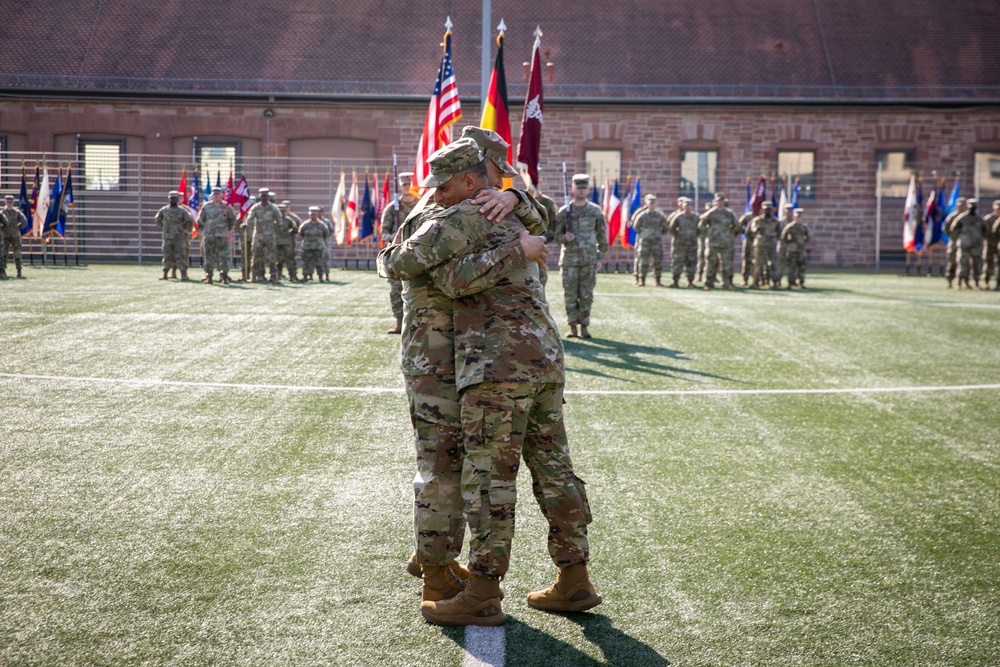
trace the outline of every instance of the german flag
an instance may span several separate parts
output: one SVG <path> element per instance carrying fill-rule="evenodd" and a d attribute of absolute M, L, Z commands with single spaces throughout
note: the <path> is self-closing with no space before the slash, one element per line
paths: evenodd
<path fill-rule="evenodd" d="M 494 131 L 508 143 L 507 156 L 508 163 L 513 164 L 513 155 L 511 143 L 511 131 L 510 127 L 506 81 L 503 60 L 503 42 L 504 34 L 502 30 L 497 38 L 498 50 L 487 93 L 480 124 L 482 128 Z M 504 177 L 504 189 L 510 189 L 513 184 L 513 179 Z"/>

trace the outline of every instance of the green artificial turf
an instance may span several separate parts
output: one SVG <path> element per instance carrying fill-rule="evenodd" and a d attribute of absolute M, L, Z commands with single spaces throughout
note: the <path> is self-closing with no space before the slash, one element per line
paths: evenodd
<path fill-rule="evenodd" d="M 593 512 L 591 573 L 606 602 L 586 615 L 547 615 L 525 607 L 526 592 L 549 584 L 555 573 L 545 549 L 545 528 L 522 469 L 517 533 L 504 601 L 507 665 L 1000 665 L 1000 388 L 934 389 L 1000 383 L 1000 293 L 946 291 L 942 279 L 812 271 L 808 291 L 717 292 L 632 287 L 630 275 L 599 276 L 589 340 L 567 341 L 567 425 L 577 473 L 587 481 Z M 94 266 L 83 268 L 26 267 L 26 279 L 0 281 L 0 392 L 0 665 L 461 665 L 464 632 L 427 625 L 419 615 L 419 583 L 402 570 L 410 549 L 413 456 L 406 408 L 386 284 L 370 272 L 334 271 L 332 284 L 211 286 L 158 280 L 158 267 Z M 553 270 L 548 287 L 553 317 L 565 328 L 559 277 Z M 775 390 L 836 390 L 843 393 L 779 393 Z"/>

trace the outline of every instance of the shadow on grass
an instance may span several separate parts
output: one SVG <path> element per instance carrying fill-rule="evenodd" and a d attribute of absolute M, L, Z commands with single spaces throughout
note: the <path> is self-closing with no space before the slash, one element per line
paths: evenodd
<path fill-rule="evenodd" d="M 580 626 L 586 639 L 598 648 L 604 656 L 604 661 L 593 658 L 567 642 L 508 615 L 504 630 L 506 645 L 506 664 L 522 667 L 666 667 L 672 664 L 649 645 L 628 635 L 615 627 L 609 618 L 601 614 L 578 613 L 556 615 Z M 442 633 L 467 651 L 464 628 L 442 628 Z M 476 657 L 473 646 L 472 656 Z"/>
<path fill-rule="evenodd" d="M 619 341 L 594 337 L 590 339 L 572 340 L 564 340 L 564 348 L 568 362 L 571 357 L 579 358 L 610 369 L 616 369 L 662 376 L 693 379 L 698 378 L 707 378 L 742 384 L 746 383 L 735 379 L 648 360 L 649 356 L 683 361 L 690 360 L 680 351 L 666 348 L 626 343 Z M 620 378 L 610 374 L 591 369 L 573 368 L 567 364 L 566 370 L 575 372 L 585 375 Z"/>

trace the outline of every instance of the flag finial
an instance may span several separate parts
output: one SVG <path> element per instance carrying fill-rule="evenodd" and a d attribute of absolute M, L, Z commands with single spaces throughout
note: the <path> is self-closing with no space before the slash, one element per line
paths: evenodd
<path fill-rule="evenodd" d="M 453 24 L 450 18 L 450 16 L 449 15 L 446 19 L 445 24 L 444 23 L 446 30 L 450 32 L 453 26 Z"/>
<path fill-rule="evenodd" d="M 501 17 L 501 20 L 498 26 L 497 25 L 497 29 L 500 34 L 504 34 L 507 28 L 507 27 L 503 19 Z"/>
<path fill-rule="evenodd" d="M 539 26 L 536 26 L 536 30 L 534 31 L 534 35 L 537 39 L 544 35 L 540 28 L 540 24 Z"/>

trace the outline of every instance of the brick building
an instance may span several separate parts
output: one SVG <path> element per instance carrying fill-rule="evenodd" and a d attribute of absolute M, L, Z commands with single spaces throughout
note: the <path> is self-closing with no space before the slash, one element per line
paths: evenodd
<path fill-rule="evenodd" d="M 507 22 L 505 53 L 515 142 L 526 88 L 521 62 L 529 58 L 535 25 L 540 25 L 547 68 L 541 169 L 544 190 L 561 195 L 561 164 L 599 177 L 642 178 L 643 190 L 670 199 L 683 192 L 707 200 L 716 189 L 728 193 L 733 208 L 742 210 L 747 177 L 799 177 L 813 232 L 813 264 L 827 266 L 872 266 L 875 260 L 878 163 L 883 164 L 881 248 L 888 257 L 899 253 L 902 200 L 911 169 L 922 174 L 929 189 L 933 170 L 951 186 L 956 171 L 962 174 L 963 195 L 1000 196 L 1000 65 L 996 4 L 986 0 L 807 3 L 779 0 L 766 6 L 741 0 L 624 1 L 612 9 L 577 3 L 493 0 L 488 25 Z M 91 217 L 151 218 L 183 164 L 229 163 L 304 206 L 313 197 L 325 202 L 338 169 L 385 169 L 397 154 L 402 169 L 411 166 L 438 62 L 445 15 L 454 22 L 454 64 L 466 122 L 477 123 L 484 61 L 488 78 L 494 52 L 482 54 L 483 5 L 433 1 L 401 6 L 375 0 L 360 0 L 347 7 L 297 0 L 276 6 L 257 0 L 215 3 L 211 14 L 173 2 L 103 0 L 25 4 L 0 27 L 6 52 L 0 67 L 0 153 L 4 191 L 20 183 L 20 164 L 69 157 L 84 198 L 92 197 Z M 96 205 L 109 189 L 140 188 L 139 205 Z M 171 159 L 161 173 L 147 174 L 156 157 Z"/>

